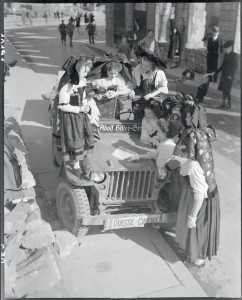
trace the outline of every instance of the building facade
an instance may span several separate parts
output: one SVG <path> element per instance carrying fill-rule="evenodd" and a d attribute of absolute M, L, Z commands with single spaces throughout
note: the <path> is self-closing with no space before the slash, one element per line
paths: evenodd
<path fill-rule="evenodd" d="M 206 44 L 202 41 L 205 35 L 210 32 L 212 27 L 217 24 L 220 28 L 221 35 L 225 41 L 231 39 L 235 41 L 234 51 L 238 53 L 240 59 L 240 2 L 233 2 L 175 3 L 123 3 L 106 3 L 106 37 L 107 45 L 113 46 L 119 42 L 121 35 L 127 31 L 129 26 L 133 29 L 138 27 L 137 36 L 138 40 L 144 37 L 148 29 L 152 29 L 157 40 L 158 40 L 163 58 L 166 59 L 168 52 L 171 28 L 175 26 L 178 28 L 181 38 L 181 64 L 194 69 L 202 73 L 206 72 Z M 235 80 L 236 81 L 240 80 L 240 62 L 239 64 Z M 223 60 L 221 56 L 220 62 Z"/>

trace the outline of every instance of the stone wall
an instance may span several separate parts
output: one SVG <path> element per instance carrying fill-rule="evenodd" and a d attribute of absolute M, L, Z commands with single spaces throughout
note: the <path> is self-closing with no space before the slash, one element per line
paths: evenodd
<path fill-rule="evenodd" d="M 127 32 L 129 25 L 133 30 L 134 19 L 133 21 L 133 16 L 134 4 L 132 3 L 125 3 L 125 28 Z"/>
<path fill-rule="evenodd" d="M 155 31 L 155 24 L 156 8 L 156 3 L 147 3 L 147 30 L 149 29 L 153 30 L 154 33 Z"/>
<path fill-rule="evenodd" d="M 167 59 L 169 47 L 169 43 L 159 43 L 161 55 L 164 60 L 166 61 Z"/>
<path fill-rule="evenodd" d="M 15 119 L 11 117 L 6 120 L 4 126 L 9 141 L 13 146 L 19 162 L 22 167 L 22 174 L 23 180 L 22 188 L 25 195 L 20 202 L 16 204 L 12 203 L 11 199 L 7 198 L 4 209 L 4 244 L 5 298 L 62 298 L 61 283 L 61 274 L 58 266 L 61 259 L 70 254 L 71 250 L 78 245 L 76 237 L 64 229 L 64 231 L 57 231 L 53 232 L 49 223 L 45 222 L 41 217 L 41 213 L 39 207 L 36 202 L 36 197 L 34 188 L 35 182 L 28 161 L 27 152 L 19 126 Z"/>
<path fill-rule="evenodd" d="M 239 2 L 223 2 L 225 3 L 221 3 L 219 21 L 219 25 L 221 34 L 225 40 L 229 40 L 230 39 L 234 40 L 237 22 L 238 10 Z"/>
<path fill-rule="evenodd" d="M 109 3 L 106 3 L 105 9 L 106 19 L 106 42 L 107 46 L 113 46 L 114 41 L 113 40 L 113 4 Z"/>
<path fill-rule="evenodd" d="M 181 65 L 184 65 L 185 63 L 185 44 L 187 41 L 188 28 L 189 8 L 189 3 L 176 3 L 175 16 L 175 25 L 178 29 L 180 34 L 181 40 Z"/>
<path fill-rule="evenodd" d="M 200 73 L 206 73 L 207 65 L 206 61 L 207 53 L 206 49 L 204 48 L 200 48 L 202 49 L 185 49 L 185 66 L 194 70 L 195 70 Z"/>

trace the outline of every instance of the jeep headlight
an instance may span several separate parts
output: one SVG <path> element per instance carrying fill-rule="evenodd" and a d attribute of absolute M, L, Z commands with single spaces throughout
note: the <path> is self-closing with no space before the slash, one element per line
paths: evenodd
<path fill-rule="evenodd" d="M 103 172 L 95 172 L 92 174 L 92 178 L 91 179 L 96 183 L 100 183 L 104 182 L 106 178 L 106 174 Z"/>

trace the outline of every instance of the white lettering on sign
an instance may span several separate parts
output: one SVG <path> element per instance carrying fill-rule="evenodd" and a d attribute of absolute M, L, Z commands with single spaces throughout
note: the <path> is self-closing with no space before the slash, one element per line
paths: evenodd
<path fill-rule="evenodd" d="M 140 125 L 134 124 L 130 125 L 120 124 L 100 124 L 100 131 L 103 132 L 140 132 L 142 128 Z"/>
<path fill-rule="evenodd" d="M 4 61 L 4 58 L 5 50 L 2 49 L 5 49 L 4 44 L 4 34 L 1 33 L 1 50 L 2 48 L 1 53 L 1 61 Z"/>
<path fill-rule="evenodd" d="M 140 227 L 144 227 L 145 224 L 150 223 L 160 223 L 162 219 L 161 216 L 162 215 L 138 215 L 136 216 L 131 217 L 115 218 L 111 218 L 106 220 L 105 225 L 105 230 L 108 230 L 121 228 Z"/>

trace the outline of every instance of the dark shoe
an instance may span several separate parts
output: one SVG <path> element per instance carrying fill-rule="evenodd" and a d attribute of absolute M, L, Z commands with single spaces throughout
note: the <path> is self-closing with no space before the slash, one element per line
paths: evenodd
<path fill-rule="evenodd" d="M 224 109 L 230 109 L 232 107 L 230 106 L 232 105 L 228 104 L 224 106 Z"/>
<path fill-rule="evenodd" d="M 221 105 L 215 107 L 218 108 L 225 108 L 225 104 L 221 104 Z"/>

